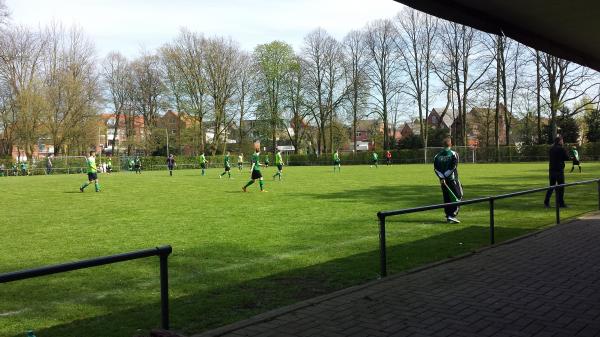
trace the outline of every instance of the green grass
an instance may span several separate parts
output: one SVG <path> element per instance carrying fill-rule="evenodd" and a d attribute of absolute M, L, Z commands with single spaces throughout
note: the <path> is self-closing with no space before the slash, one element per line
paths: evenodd
<path fill-rule="evenodd" d="M 90 186 L 83 195 L 77 190 L 85 175 L 68 175 L 0 178 L 0 236 L 2 240 L 0 272 L 4 272 L 170 244 L 175 248 L 170 260 L 170 285 L 173 329 L 187 333 L 198 332 L 245 318 L 270 309 L 378 278 L 378 240 L 377 211 L 417 206 L 441 202 L 441 192 L 430 165 L 403 165 L 390 167 L 345 166 L 340 174 L 333 174 L 330 167 L 286 167 L 283 182 L 271 181 L 274 168 L 264 169 L 268 193 L 258 193 L 258 184 L 251 186 L 249 194 L 240 191 L 249 173 L 233 170 L 235 180 L 218 179 L 219 169 L 211 169 L 204 178 L 196 170 L 176 171 L 172 178 L 164 172 L 126 173 L 100 176 L 103 192 L 95 194 Z M 131 336 L 143 333 L 159 324 L 158 258 L 135 261 L 0 285 L 0 336 L 23 336 L 27 328 L 36 330 L 38 337 Z M 445 224 L 441 210 L 396 217 L 388 221 L 388 253 L 390 273 L 464 253 L 488 244 L 488 204 L 463 206 L 460 225 Z M 547 163 L 461 165 L 460 171 L 467 199 L 547 185 Z M 542 193 L 496 202 L 497 241 L 501 241 L 552 224 L 555 210 L 542 208 Z M 597 208 L 596 185 L 568 188 L 566 200 L 571 207 L 563 212 L 563 217 L 572 217 Z M 584 163 L 584 173 L 567 174 L 568 182 L 600 177 L 600 163 Z"/>

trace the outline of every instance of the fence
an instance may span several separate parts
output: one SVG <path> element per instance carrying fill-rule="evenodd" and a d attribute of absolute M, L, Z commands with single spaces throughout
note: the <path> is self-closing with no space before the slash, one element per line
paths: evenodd
<path fill-rule="evenodd" d="M 32 269 L 0 274 L 0 284 L 43 276 L 99 266 L 154 256 L 159 256 L 160 260 L 160 281 L 161 303 L 161 327 L 167 331 L 170 325 L 169 318 L 168 272 L 168 257 L 172 251 L 172 246 L 163 246 L 150 249 L 96 258 L 61 264 Z"/>
<path fill-rule="evenodd" d="M 386 239 L 386 218 L 399 215 L 426 211 L 443 208 L 452 205 L 456 206 L 489 202 L 489 227 L 490 243 L 492 246 L 495 242 L 495 231 L 494 204 L 495 200 L 506 199 L 533 193 L 564 188 L 570 186 L 589 184 L 593 183 L 597 183 L 598 199 L 598 208 L 600 211 L 600 179 L 589 180 L 550 186 L 546 187 L 527 190 L 487 197 L 473 199 L 443 204 L 438 204 L 398 210 L 386 211 L 381 211 L 376 214 L 379 220 L 379 236 L 380 258 L 380 275 L 382 278 L 387 276 L 387 262 Z M 555 208 L 556 224 L 560 224 L 560 208 L 558 202 L 558 198 L 555 198 Z"/>

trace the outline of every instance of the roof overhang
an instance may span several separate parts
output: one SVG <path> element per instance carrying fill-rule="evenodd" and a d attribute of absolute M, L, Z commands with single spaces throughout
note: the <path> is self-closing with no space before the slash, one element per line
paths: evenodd
<path fill-rule="evenodd" d="M 581 0 L 577 1 L 551 0 L 433 0 L 394 0 L 416 9 L 444 19 L 470 26 L 489 33 L 503 34 L 526 45 L 545 52 L 589 67 L 600 71 L 600 26 L 598 22 L 598 16 L 600 12 L 600 0 Z"/>

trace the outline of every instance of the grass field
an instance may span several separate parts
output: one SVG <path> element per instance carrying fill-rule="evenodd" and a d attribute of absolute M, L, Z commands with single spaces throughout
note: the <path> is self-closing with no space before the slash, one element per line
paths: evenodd
<path fill-rule="evenodd" d="M 290 167 L 285 169 L 283 182 L 270 180 L 275 168 L 264 169 L 268 193 L 258 193 L 258 184 L 251 186 L 248 193 L 241 193 L 241 186 L 247 181 L 248 173 L 233 170 L 234 179 L 218 179 L 219 169 L 211 169 L 203 178 L 197 170 L 178 171 L 170 178 L 166 172 L 124 173 L 100 176 L 103 192 L 94 194 L 92 186 L 80 194 L 77 187 L 85 180 L 85 175 L 67 175 L 0 178 L 0 236 L 2 240 L 0 272 L 4 272 L 170 244 L 175 249 L 170 259 L 170 286 L 173 329 L 187 333 L 198 332 L 257 314 L 273 308 L 378 278 L 378 240 L 377 211 L 417 206 L 441 202 L 441 192 L 430 165 L 404 165 L 391 167 L 345 166 L 340 174 L 333 174 L 330 167 Z M 38 337 L 134 336 L 159 325 L 159 299 L 158 258 L 150 258 L 58 275 L 0 285 L 0 336 L 24 336 L 24 331 L 34 329 Z M 388 220 L 389 272 L 395 272 L 463 253 L 488 244 L 488 204 L 463 206 L 460 225 L 445 224 L 441 210 L 397 217 Z M 467 199 L 547 185 L 547 163 L 462 165 L 459 169 Z M 542 208 L 542 193 L 496 202 L 497 241 L 501 241 L 552 224 L 555 210 Z M 596 185 L 568 188 L 565 198 L 570 207 L 563 212 L 563 217 L 572 217 L 597 208 Z M 567 174 L 567 182 L 600 177 L 600 163 L 584 163 L 584 173 Z"/>

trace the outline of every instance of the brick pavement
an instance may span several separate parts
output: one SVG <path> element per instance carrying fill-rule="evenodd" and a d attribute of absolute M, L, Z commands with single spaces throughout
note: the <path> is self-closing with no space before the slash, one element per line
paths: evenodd
<path fill-rule="evenodd" d="M 225 336 L 231 337 L 254 336 L 296 337 L 313 336 L 333 337 L 428 336 L 486 337 L 523 336 L 547 337 L 554 336 L 600 336 L 600 214 L 593 214 L 576 221 L 555 227 L 526 238 L 484 250 L 462 259 L 454 260 L 415 272 L 398 275 L 277 310 L 199 335 L 194 337 Z"/>

